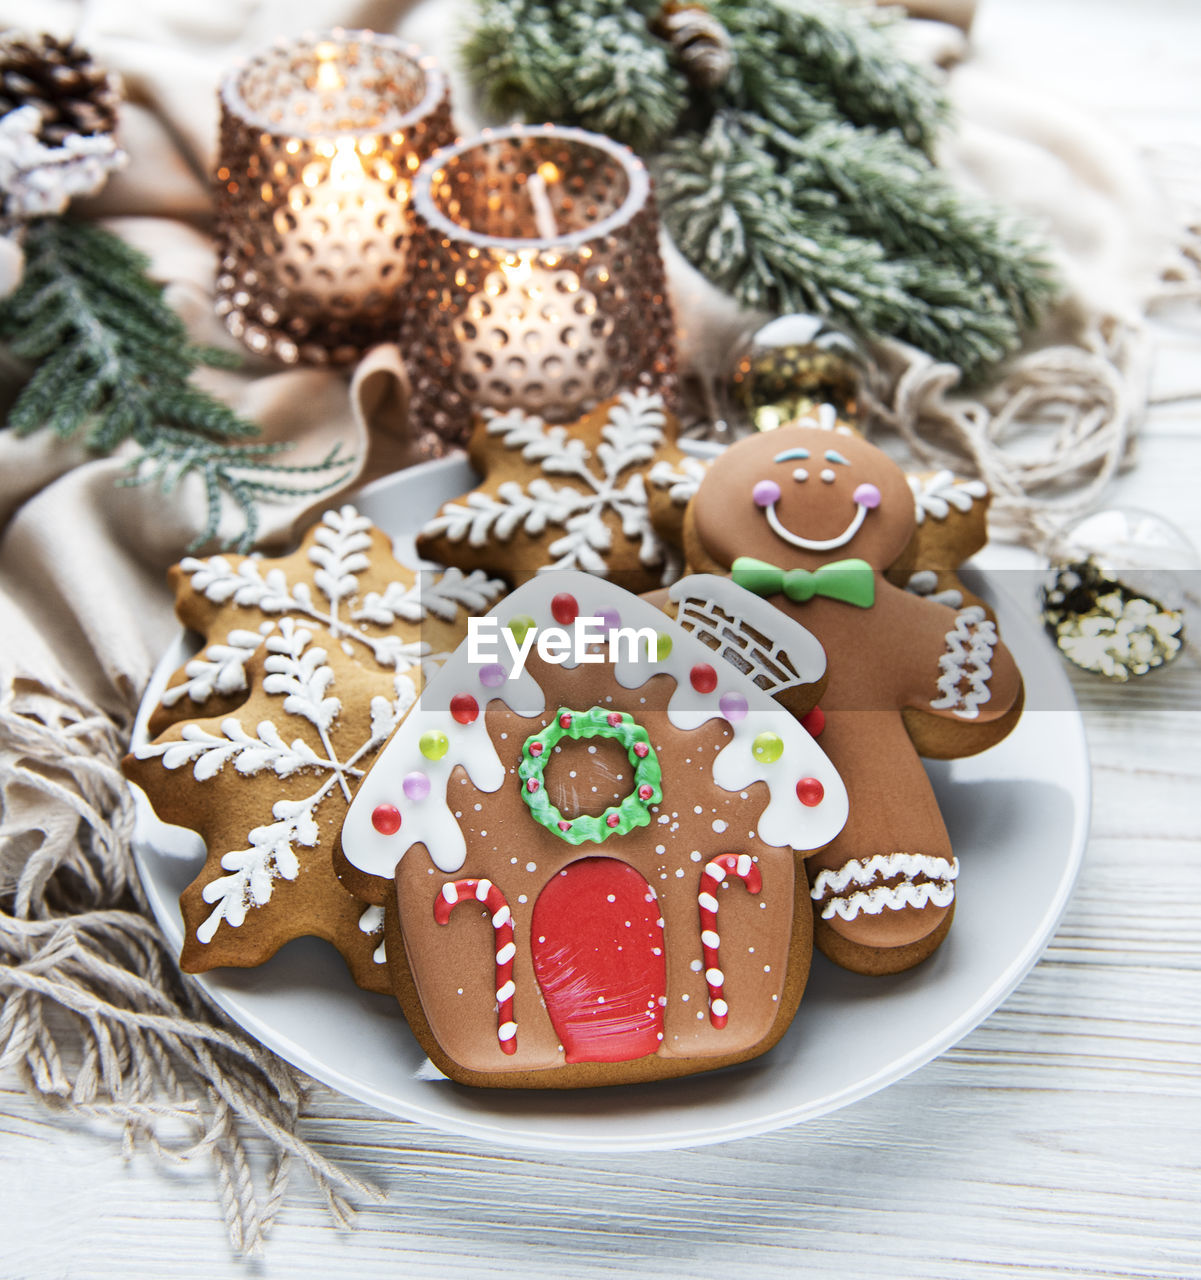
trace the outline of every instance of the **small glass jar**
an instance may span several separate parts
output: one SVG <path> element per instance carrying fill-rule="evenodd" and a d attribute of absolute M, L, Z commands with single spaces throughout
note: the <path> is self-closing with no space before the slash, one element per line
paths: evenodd
<path fill-rule="evenodd" d="M 578 129 L 544 125 L 491 130 L 441 151 L 420 168 L 413 185 L 413 270 L 399 340 L 411 379 L 410 416 L 420 452 L 432 455 L 466 440 L 476 411 L 520 409 L 554 422 L 573 421 L 619 390 L 642 387 L 662 393 L 671 407 L 677 392 L 674 330 L 658 242 L 658 220 L 646 167 L 627 147 Z"/>
<path fill-rule="evenodd" d="M 216 172 L 216 227 L 219 255 L 216 308 L 230 330 L 252 350 L 291 363 L 350 363 L 372 344 L 393 338 L 400 315 L 410 229 L 409 199 L 412 176 L 427 157 L 454 138 L 447 81 L 438 67 L 414 47 L 376 32 L 338 30 L 279 43 L 257 54 L 227 76 L 220 93 L 221 113 L 219 160 Z"/>

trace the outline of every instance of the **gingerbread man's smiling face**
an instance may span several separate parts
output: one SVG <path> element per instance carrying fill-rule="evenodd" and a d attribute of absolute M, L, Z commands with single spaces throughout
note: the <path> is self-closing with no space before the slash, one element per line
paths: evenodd
<path fill-rule="evenodd" d="M 794 427 L 761 434 L 740 441 L 714 462 L 694 501 L 696 532 L 709 555 L 727 567 L 739 556 L 748 556 L 784 567 L 812 568 L 828 561 L 857 556 L 881 571 L 897 560 L 912 536 L 915 525 L 913 499 L 904 473 L 881 450 L 854 436 L 814 428 Z"/>

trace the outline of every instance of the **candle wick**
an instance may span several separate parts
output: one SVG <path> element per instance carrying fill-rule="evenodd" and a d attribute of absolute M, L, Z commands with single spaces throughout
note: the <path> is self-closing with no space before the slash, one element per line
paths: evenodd
<path fill-rule="evenodd" d="M 528 176 L 527 187 L 539 238 L 545 240 L 556 240 L 559 234 L 547 188 L 547 182 L 540 173 L 536 172 Z"/>

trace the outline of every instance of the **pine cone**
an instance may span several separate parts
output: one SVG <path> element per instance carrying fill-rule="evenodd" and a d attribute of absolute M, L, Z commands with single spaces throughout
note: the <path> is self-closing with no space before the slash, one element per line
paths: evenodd
<path fill-rule="evenodd" d="M 10 36 L 0 40 L 0 116 L 27 104 L 37 107 L 44 120 L 37 139 L 45 145 L 58 148 L 69 134 L 88 136 L 111 133 L 117 124 L 117 109 L 121 96 L 118 80 L 95 63 L 88 52 L 70 41 L 63 41 L 47 34 L 29 37 Z"/>
<path fill-rule="evenodd" d="M 652 32 L 670 44 L 680 60 L 688 80 L 698 88 L 711 90 L 723 83 L 729 75 L 733 62 L 731 38 L 724 25 L 708 11 L 700 0 L 666 0 L 652 23 Z"/>

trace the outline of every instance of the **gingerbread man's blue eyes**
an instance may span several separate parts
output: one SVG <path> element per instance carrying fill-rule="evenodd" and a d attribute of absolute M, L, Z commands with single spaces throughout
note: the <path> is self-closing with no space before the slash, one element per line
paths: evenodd
<path fill-rule="evenodd" d="M 782 451 L 773 457 L 773 462 L 780 463 L 797 460 L 802 461 L 810 459 L 811 455 L 809 450 L 802 446 Z M 823 455 L 825 461 L 850 467 L 850 462 L 841 454 L 834 450 L 826 450 Z M 804 482 L 809 478 L 810 471 L 804 466 L 795 468 L 792 474 L 795 481 Z M 833 482 L 836 477 L 835 471 L 828 467 L 822 469 L 819 474 L 822 481 L 828 484 Z"/>

